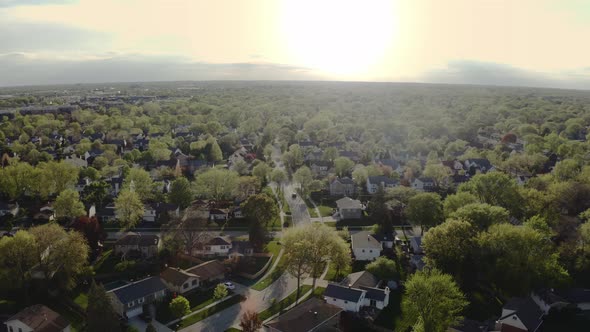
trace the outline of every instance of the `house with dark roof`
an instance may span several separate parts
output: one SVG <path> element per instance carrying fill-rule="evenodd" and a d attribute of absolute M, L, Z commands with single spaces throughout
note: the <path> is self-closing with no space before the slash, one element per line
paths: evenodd
<path fill-rule="evenodd" d="M 144 258 L 151 258 L 156 256 L 161 246 L 160 238 L 156 235 L 152 235 L 128 232 L 127 234 L 115 242 L 114 247 L 114 253 L 126 256 L 138 256 Z"/>
<path fill-rule="evenodd" d="M 340 282 L 341 285 L 346 286 L 350 286 L 354 288 L 358 288 L 362 286 L 367 287 L 377 287 L 379 283 L 378 278 L 371 273 L 367 271 L 361 271 L 359 272 L 351 273 Z"/>
<path fill-rule="evenodd" d="M 292 309 L 265 324 L 269 331 L 274 332 L 298 332 L 321 331 L 338 331 L 341 309 L 340 307 L 327 303 L 317 298 L 313 298 L 298 305 Z"/>
<path fill-rule="evenodd" d="M 216 236 L 201 244 L 198 247 L 194 252 L 195 255 L 210 256 L 227 256 L 229 252 L 232 248 L 232 243 L 228 237 Z"/>
<path fill-rule="evenodd" d="M 179 268 L 167 267 L 160 275 L 161 279 L 171 292 L 175 292 L 181 294 L 188 292 L 199 287 L 199 276 L 181 269 Z"/>
<path fill-rule="evenodd" d="M 324 293 L 324 297 L 327 303 L 337 306 L 346 311 L 359 312 L 364 307 L 371 307 L 379 309 L 382 309 L 388 305 L 390 291 L 387 287 L 383 289 L 372 287 L 360 286 L 358 289 L 351 286 L 345 286 L 337 284 L 328 284 Z"/>
<path fill-rule="evenodd" d="M 312 161 L 310 164 L 310 169 L 315 176 L 320 177 L 324 177 L 328 175 L 331 164 L 330 162 L 321 160 L 316 160 L 318 161 Z"/>
<path fill-rule="evenodd" d="M 382 243 L 373 236 L 374 235 L 367 231 L 360 231 L 351 235 L 351 245 L 354 256 L 356 260 L 361 261 L 372 261 L 379 257 L 383 248 Z"/>
<path fill-rule="evenodd" d="M 330 182 L 329 187 L 330 195 L 335 196 L 350 196 L 355 194 L 357 190 L 356 189 L 356 185 L 353 180 L 347 177 L 342 178 L 336 178 Z"/>
<path fill-rule="evenodd" d="M 572 288 L 568 289 L 543 289 L 535 291 L 531 296 L 537 305 L 543 310 L 545 314 L 548 314 L 551 309 L 561 309 L 572 305 L 583 311 L 587 311 L 590 310 L 590 289 L 578 288 Z"/>
<path fill-rule="evenodd" d="M 144 310 L 144 306 L 160 301 L 164 299 L 168 291 L 167 287 L 158 276 L 153 276 L 112 290 L 106 293 L 110 298 L 114 310 L 121 316 L 125 318 L 131 318 L 142 314 Z"/>
<path fill-rule="evenodd" d="M 198 265 L 186 270 L 186 272 L 199 276 L 199 281 L 201 284 L 206 283 L 212 283 L 216 281 L 223 280 L 227 272 L 227 268 L 223 264 L 217 260 L 212 260 Z"/>
<path fill-rule="evenodd" d="M 531 332 L 540 331 L 540 328 L 543 322 L 544 313 L 531 296 L 524 298 L 514 298 L 508 301 L 503 307 L 501 316 L 496 322 L 495 330 L 503 332 L 518 332 L 522 331 Z"/>
<path fill-rule="evenodd" d="M 342 219 L 360 219 L 362 216 L 363 207 L 360 201 L 348 197 L 344 197 L 336 201 L 337 209 L 338 216 Z"/>
<path fill-rule="evenodd" d="M 464 161 L 465 170 L 469 173 L 469 174 L 474 175 L 478 173 L 486 173 L 495 169 L 494 167 L 488 159 L 480 158 L 475 158 L 473 159 L 468 159 Z"/>
<path fill-rule="evenodd" d="M 32 331 L 47 332 L 69 332 L 71 329 L 71 324 L 62 316 L 44 305 L 38 304 L 26 308 L 17 313 L 6 320 L 5 324 L 7 332 L 28 332 Z"/>
<path fill-rule="evenodd" d="M 372 195 L 378 191 L 379 187 L 384 188 L 392 188 L 396 187 L 400 185 L 399 181 L 385 176 L 368 176 L 366 182 L 367 192 Z"/>
<path fill-rule="evenodd" d="M 19 207 L 18 203 L 11 203 L 3 201 L 0 201 L 0 217 L 11 214 L 10 215 L 14 216 L 18 215 Z"/>
<path fill-rule="evenodd" d="M 433 179 L 425 177 L 420 177 L 422 178 L 414 178 L 411 183 L 411 187 L 416 190 L 419 191 L 432 191 L 435 189 L 436 185 Z"/>

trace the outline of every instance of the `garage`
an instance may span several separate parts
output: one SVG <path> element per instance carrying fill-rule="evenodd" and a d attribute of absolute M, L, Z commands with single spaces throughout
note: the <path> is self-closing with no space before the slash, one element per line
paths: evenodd
<path fill-rule="evenodd" d="M 126 311 L 126 314 L 127 318 L 131 318 L 139 315 L 143 313 L 143 308 L 144 307 L 140 306 L 138 307 L 137 307 L 128 311 Z"/>

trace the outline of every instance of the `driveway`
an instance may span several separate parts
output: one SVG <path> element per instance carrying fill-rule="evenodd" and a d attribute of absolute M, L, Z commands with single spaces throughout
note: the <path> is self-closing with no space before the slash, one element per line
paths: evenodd
<path fill-rule="evenodd" d="M 139 317 L 135 317 L 130 319 L 129 320 L 128 322 L 130 326 L 132 326 L 136 328 L 141 332 L 146 331 L 147 323 Z M 155 320 L 153 320 L 151 324 L 155 327 L 158 332 L 171 332 L 174 331 L 159 322 Z"/>

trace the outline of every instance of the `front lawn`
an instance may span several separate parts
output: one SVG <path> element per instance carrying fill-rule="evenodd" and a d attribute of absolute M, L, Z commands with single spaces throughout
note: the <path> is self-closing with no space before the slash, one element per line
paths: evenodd
<path fill-rule="evenodd" d="M 193 312 L 197 311 L 215 302 L 214 295 L 214 287 L 209 289 L 198 289 L 194 291 L 182 295 L 189 301 L 190 305 L 190 311 Z M 161 302 L 157 307 L 157 318 L 159 322 L 165 323 L 174 320 L 174 318 L 169 310 L 169 303 L 171 299 Z M 230 290 L 228 290 L 228 295 L 234 293 Z"/>
<path fill-rule="evenodd" d="M 237 295 L 230 298 L 196 314 L 192 315 L 181 321 L 177 329 L 181 329 L 187 327 L 196 323 L 214 314 L 245 300 L 245 298 L 241 295 Z"/>
<path fill-rule="evenodd" d="M 319 205 L 318 208 L 322 217 L 326 217 L 334 215 L 333 214 L 333 207 L 328 206 L 324 205 Z"/>
<path fill-rule="evenodd" d="M 259 319 L 263 321 L 269 318 L 285 309 L 296 301 L 297 292 L 295 291 L 285 298 L 279 302 L 276 302 L 266 309 L 259 313 Z M 300 296 L 302 296 L 311 289 L 311 285 L 305 285 L 300 287 Z M 299 302 L 301 303 L 302 298 Z"/>
<path fill-rule="evenodd" d="M 83 309 L 86 310 L 86 309 L 88 305 L 88 296 L 86 293 L 82 292 L 81 292 L 72 300 Z"/>
<path fill-rule="evenodd" d="M 279 278 L 284 272 L 284 268 L 283 264 L 284 260 L 280 260 L 275 270 L 271 274 L 260 280 L 254 285 L 250 288 L 257 290 L 263 290 Z M 272 267 L 276 260 L 282 247 L 279 241 L 270 241 L 265 247 L 265 252 L 273 254 L 272 261 L 269 268 L 273 268 Z"/>
<path fill-rule="evenodd" d="M 329 262 L 329 266 L 328 271 L 325 277 L 326 280 L 331 281 L 339 282 L 340 281 L 346 276 L 352 272 L 352 266 L 347 266 L 343 269 L 342 269 L 337 273 L 336 269 L 334 264 L 330 263 Z"/>

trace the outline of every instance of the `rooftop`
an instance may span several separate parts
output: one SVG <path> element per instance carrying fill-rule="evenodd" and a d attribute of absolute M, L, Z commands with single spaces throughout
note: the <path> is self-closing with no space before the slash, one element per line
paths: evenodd
<path fill-rule="evenodd" d="M 363 293 L 361 290 L 335 284 L 328 284 L 324 292 L 324 296 L 353 302 L 358 302 L 360 299 Z"/>
<path fill-rule="evenodd" d="M 317 298 L 313 298 L 300 304 L 268 323 L 266 325 L 278 331 L 285 332 L 304 332 L 311 331 L 323 324 L 331 318 L 339 314 L 343 310 L 335 305 L 328 304 Z"/>
<path fill-rule="evenodd" d="M 61 331 L 71 324 L 68 321 L 58 313 L 43 305 L 38 304 L 26 308 L 22 310 L 8 319 L 7 322 L 18 320 L 34 330 L 40 332 L 56 332 Z"/>
<path fill-rule="evenodd" d="M 166 290 L 167 288 L 160 278 L 157 276 L 153 276 L 127 285 L 110 291 L 117 296 L 120 301 L 125 304 L 135 300 L 155 293 L 159 291 Z"/>
<path fill-rule="evenodd" d="M 365 248 L 382 249 L 382 245 L 370 232 L 366 231 L 361 231 L 351 235 L 352 248 Z"/>

